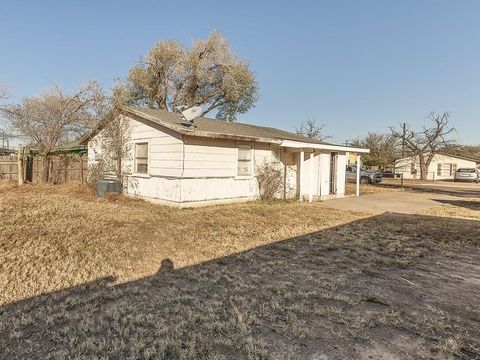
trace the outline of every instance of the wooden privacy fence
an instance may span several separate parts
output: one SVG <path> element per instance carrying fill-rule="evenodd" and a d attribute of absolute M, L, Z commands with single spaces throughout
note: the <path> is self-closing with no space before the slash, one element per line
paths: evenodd
<path fill-rule="evenodd" d="M 8 156 L 0 156 L 0 179 L 11 180 L 18 181 L 18 165 L 17 156 L 15 155 L 12 155 Z"/>
<path fill-rule="evenodd" d="M 57 183 L 65 183 L 70 181 L 85 182 L 87 171 L 87 163 L 85 155 L 53 155 L 50 161 L 50 182 Z M 43 169 L 45 158 L 41 156 L 36 156 L 28 155 L 25 160 L 25 180 L 33 182 L 42 180 Z M 18 181 L 18 160 L 16 155 L 12 156 L 0 156 L 0 179 Z"/>

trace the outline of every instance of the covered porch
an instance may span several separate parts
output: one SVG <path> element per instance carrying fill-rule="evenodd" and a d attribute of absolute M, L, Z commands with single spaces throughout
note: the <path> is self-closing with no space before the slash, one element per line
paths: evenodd
<path fill-rule="evenodd" d="M 343 197 L 345 194 L 346 172 L 347 160 L 352 153 L 356 158 L 356 163 L 361 165 L 361 154 L 370 152 L 368 149 L 356 148 L 346 146 L 290 141 L 284 140 L 281 145 L 284 162 L 286 164 L 294 165 L 295 171 L 295 176 L 290 171 L 290 180 L 286 177 L 285 182 L 291 183 L 295 180 L 295 186 L 296 196 L 302 201 L 307 201 L 311 202 L 317 200 L 339 197 Z M 360 173 L 357 171 L 356 186 L 356 196 L 360 196 Z M 284 174 L 289 174 L 286 170 Z M 296 179 L 292 179 L 293 175 Z"/>

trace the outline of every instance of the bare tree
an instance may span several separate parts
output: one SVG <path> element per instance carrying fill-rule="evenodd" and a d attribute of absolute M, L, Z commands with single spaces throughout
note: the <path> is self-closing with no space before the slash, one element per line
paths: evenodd
<path fill-rule="evenodd" d="M 1 84 L 0 85 L 0 100 L 4 99 L 8 99 L 9 97 L 9 93 L 6 87 Z"/>
<path fill-rule="evenodd" d="M 441 149 L 441 152 L 454 155 L 466 157 L 476 159 L 480 159 L 480 145 L 471 145 L 451 144 Z"/>
<path fill-rule="evenodd" d="M 128 96 L 128 91 L 122 86 L 118 85 L 113 87 L 112 95 L 108 100 L 107 107 L 105 108 L 106 112 L 102 119 L 102 129 L 98 137 L 101 150 L 101 155 L 98 160 L 96 165 L 91 168 L 92 181 L 107 174 L 114 173 L 118 180 L 123 184 L 124 176 L 124 165 L 126 160 L 129 160 L 130 154 L 130 123 L 127 118 L 123 117 L 121 107 L 127 102 Z"/>
<path fill-rule="evenodd" d="M 324 125 L 318 125 L 315 119 L 309 119 L 307 120 L 302 122 L 299 128 L 296 129 L 297 134 L 300 135 L 307 137 L 314 140 L 323 141 L 331 137 L 323 134 Z"/>
<path fill-rule="evenodd" d="M 370 153 L 362 155 L 363 163 L 367 166 L 377 166 L 383 169 L 394 164 L 399 155 L 397 139 L 391 134 L 378 133 L 370 131 L 366 137 L 353 140 L 350 143 L 351 146 L 366 148 L 370 149 Z"/>
<path fill-rule="evenodd" d="M 431 112 L 425 118 L 433 123 L 432 127 L 428 127 L 424 126 L 422 130 L 418 132 L 411 130 L 409 126 L 405 126 L 401 131 L 391 127 L 392 136 L 403 143 L 408 154 L 414 158 L 418 158 L 420 167 L 420 176 L 422 180 L 427 180 L 428 168 L 435 155 L 443 148 L 453 145 L 454 141 L 448 138 L 456 129 L 453 127 L 449 126 L 450 117 L 449 113 L 438 114 Z"/>
<path fill-rule="evenodd" d="M 0 111 L 9 123 L 11 128 L 20 134 L 30 142 L 30 146 L 36 147 L 45 158 L 42 179 L 48 182 L 50 177 L 49 170 L 52 150 L 58 145 L 72 141 L 92 127 L 104 113 L 104 106 L 105 96 L 97 81 L 89 81 L 73 94 L 67 94 L 59 85 L 54 85 L 38 96 L 24 98 L 20 104 L 10 104 L 0 107 Z"/>
<path fill-rule="evenodd" d="M 2 143 L 1 147 L 5 148 L 5 147 L 9 148 L 9 141 L 12 136 L 5 131 L 4 129 L 0 129 L 0 136 Z M 9 94 L 7 88 L 1 84 L 0 85 L 0 100 L 5 100 L 9 98 Z"/>
<path fill-rule="evenodd" d="M 127 85 L 130 91 L 130 103 L 171 111 L 175 111 L 180 105 L 189 107 L 197 105 L 203 106 L 203 116 L 217 109 L 217 117 L 234 121 L 237 114 L 246 112 L 253 106 L 257 99 L 257 86 L 254 75 L 245 61 L 239 58 L 233 53 L 227 40 L 216 31 L 211 34 L 207 40 L 198 40 L 194 42 L 192 48 L 185 48 L 176 41 L 172 40 L 161 41 L 152 48 L 139 64 L 131 69 L 127 81 Z"/>

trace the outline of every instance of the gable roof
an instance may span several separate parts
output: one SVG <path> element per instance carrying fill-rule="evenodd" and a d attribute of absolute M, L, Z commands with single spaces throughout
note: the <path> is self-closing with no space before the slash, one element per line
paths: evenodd
<path fill-rule="evenodd" d="M 12 149 L 6 148 L 0 148 L 0 155 L 2 155 L 2 156 L 15 154 L 17 151 Z"/>
<path fill-rule="evenodd" d="M 221 137 L 235 137 L 265 140 L 289 140 L 323 144 L 324 142 L 319 141 L 300 135 L 274 128 L 209 118 L 205 117 L 198 117 L 194 119 L 194 127 L 183 119 L 180 113 L 170 112 L 162 110 L 137 107 L 125 107 L 124 110 L 138 116 L 145 118 L 182 134 L 194 136 Z"/>
<path fill-rule="evenodd" d="M 436 156 L 437 155 L 444 156 L 454 158 L 475 162 L 475 163 L 480 164 L 480 159 L 476 158 L 472 158 L 463 156 L 457 155 L 441 152 L 437 152 Z M 411 156 L 406 156 L 395 161 L 398 162 L 411 159 L 419 155 L 413 155 Z"/>
<path fill-rule="evenodd" d="M 133 115 L 160 125 L 175 132 L 185 135 L 222 139 L 229 139 L 279 144 L 286 140 L 303 143 L 330 146 L 338 146 L 275 128 L 222 120 L 203 117 L 196 117 L 193 122 L 194 126 L 183 119 L 180 113 L 171 112 L 163 110 L 129 106 L 120 108 L 125 113 Z M 85 144 L 99 132 L 105 124 L 101 122 L 88 134 L 80 139 L 80 143 Z M 356 149 L 352 147 L 347 148 Z"/>

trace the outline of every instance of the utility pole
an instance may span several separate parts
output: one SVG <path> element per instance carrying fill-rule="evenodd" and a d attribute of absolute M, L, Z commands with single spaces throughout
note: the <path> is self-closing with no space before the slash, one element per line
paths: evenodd
<path fill-rule="evenodd" d="M 406 123 L 404 122 L 402 126 L 402 158 L 406 157 L 405 156 L 405 145 L 406 129 Z"/>
<path fill-rule="evenodd" d="M 0 130 L 0 136 L 2 139 L 2 148 L 6 148 L 9 149 L 9 142 L 10 134 L 7 134 L 4 130 Z"/>

